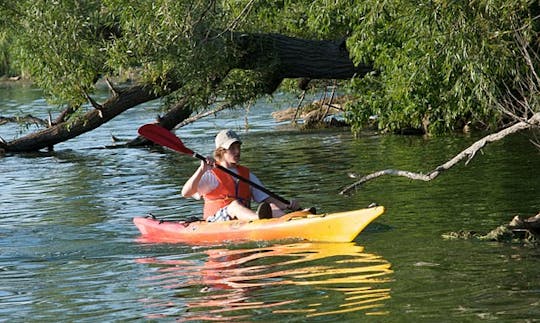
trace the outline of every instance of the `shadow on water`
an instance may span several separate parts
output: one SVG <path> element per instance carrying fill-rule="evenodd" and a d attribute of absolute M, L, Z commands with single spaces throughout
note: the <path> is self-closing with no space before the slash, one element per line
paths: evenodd
<path fill-rule="evenodd" d="M 162 288 L 167 291 L 164 295 L 139 300 L 145 305 L 147 318 L 174 318 L 182 322 L 199 321 L 261 321 L 270 320 L 287 321 L 291 319 L 312 321 L 319 317 L 321 321 L 327 321 L 341 314 L 356 312 L 361 315 L 387 315 L 384 302 L 392 297 L 388 284 L 393 278 L 391 264 L 379 255 L 364 252 L 364 247 L 351 243 L 311 243 L 307 242 L 242 249 L 211 249 L 201 252 L 198 259 L 186 259 L 186 255 L 140 258 L 135 261 L 144 266 L 145 273 L 140 288 L 145 289 L 154 289 Z"/>

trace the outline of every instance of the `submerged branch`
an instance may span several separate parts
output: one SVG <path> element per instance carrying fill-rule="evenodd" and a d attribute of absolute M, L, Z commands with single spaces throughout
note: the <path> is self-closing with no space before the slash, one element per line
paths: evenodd
<path fill-rule="evenodd" d="M 443 172 L 449 169 L 464 159 L 468 160 L 464 163 L 467 164 L 473 159 L 477 152 L 489 143 L 497 141 L 511 134 L 527 129 L 540 126 L 540 112 L 535 114 L 528 120 L 519 122 L 496 133 L 488 135 L 477 141 L 450 160 L 434 169 L 434 170 L 427 174 L 417 173 L 408 171 L 389 169 L 378 171 L 362 177 L 356 182 L 348 186 L 341 190 L 340 194 L 346 194 L 362 185 L 364 183 L 368 181 L 379 177 L 385 175 L 403 176 L 415 180 L 431 181 Z"/>
<path fill-rule="evenodd" d="M 485 234 L 478 233 L 474 231 L 465 231 L 451 232 L 443 234 L 443 238 L 448 240 L 463 239 L 469 239 L 474 238 L 483 241 L 514 242 L 524 243 L 525 245 L 536 246 L 540 241 L 540 212 L 535 216 L 523 219 L 518 215 L 514 216 L 510 223 L 505 225 L 501 225 Z"/>

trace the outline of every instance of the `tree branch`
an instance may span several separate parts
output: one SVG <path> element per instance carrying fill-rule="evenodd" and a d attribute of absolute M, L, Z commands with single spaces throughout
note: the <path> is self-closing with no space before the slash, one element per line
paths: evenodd
<path fill-rule="evenodd" d="M 46 127 L 48 124 L 47 120 L 41 119 L 28 114 L 28 115 L 21 117 L 6 117 L 0 116 L 0 125 L 6 124 L 9 123 L 27 123 L 27 124 L 31 123 L 42 126 Z"/>
<path fill-rule="evenodd" d="M 220 111 L 231 108 L 233 106 L 230 104 L 224 104 L 212 110 L 203 112 L 191 117 L 184 120 L 174 127 L 174 129 L 178 129 L 191 123 L 208 116 L 213 115 Z"/>
<path fill-rule="evenodd" d="M 92 110 L 75 120 L 71 121 L 62 122 L 47 128 L 9 142 L 3 147 L 5 151 L 18 152 L 36 151 L 45 148 L 53 147 L 56 144 L 65 141 L 92 130 L 100 126 L 125 111 L 140 104 L 157 98 L 159 95 L 149 87 L 143 86 L 132 86 L 124 91 L 118 96 L 113 96 L 103 103 L 101 110 Z"/>
<path fill-rule="evenodd" d="M 107 85 L 113 96 L 118 96 L 119 94 L 119 92 L 110 81 L 108 78 L 105 78 L 105 81 Z"/>
<path fill-rule="evenodd" d="M 243 54 L 235 65 L 241 69 L 262 69 L 271 70 L 274 77 L 279 79 L 290 78 L 333 79 L 349 79 L 353 77 L 360 77 L 374 70 L 373 66 L 368 64 L 355 65 L 350 58 L 347 48 L 343 46 L 343 40 L 308 40 L 277 34 L 247 34 L 233 33 L 231 37 L 238 48 Z"/>
<path fill-rule="evenodd" d="M 349 53 L 342 40 L 309 40 L 274 34 L 242 34 L 230 31 L 215 41 L 232 42 L 238 54 L 227 61 L 228 66 L 219 70 L 248 69 L 259 71 L 265 77 L 264 86 L 259 91 L 266 93 L 273 93 L 284 78 L 337 79 L 346 79 L 362 76 L 374 68 L 366 64 L 355 65 L 349 57 Z M 35 151 L 45 148 L 50 148 L 55 145 L 97 128 L 125 111 L 145 102 L 162 97 L 179 89 L 186 80 L 178 80 L 175 76 L 167 75 L 163 79 L 161 91 L 157 92 L 155 86 L 135 85 L 120 91 L 114 88 L 110 82 L 106 80 L 112 94 L 104 103 L 98 103 L 86 92 L 85 97 L 95 109 L 80 116 L 70 118 L 75 108 L 68 108 L 47 128 L 6 143 L 2 146 L 4 151 L 17 152 Z M 166 114 L 170 119 L 157 121 L 170 130 L 191 114 L 195 108 L 180 102 L 179 108 L 171 110 Z M 250 8 L 251 1 L 246 10 Z M 219 78 L 214 82 L 219 82 Z"/>
<path fill-rule="evenodd" d="M 98 114 L 102 119 L 103 117 L 103 106 L 101 105 L 96 101 L 85 91 L 84 90 L 84 94 L 86 98 L 97 111 L 98 109 Z"/>
<path fill-rule="evenodd" d="M 77 109 L 71 106 L 68 106 L 65 110 L 60 113 L 55 120 L 51 122 L 49 126 L 53 126 L 60 123 L 64 122 L 70 118 L 73 113 L 75 113 Z"/>
<path fill-rule="evenodd" d="M 489 143 L 497 141 L 511 134 L 534 127 L 540 127 L 540 112 L 536 112 L 529 120 L 519 122 L 496 133 L 488 135 L 477 141 L 450 160 L 434 169 L 434 170 L 427 174 L 417 173 L 408 171 L 389 169 L 378 171 L 362 177 L 356 182 L 342 189 L 339 194 L 347 194 L 368 181 L 386 175 L 403 176 L 414 180 L 431 181 L 443 172 L 449 169 L 464 159 L 468 159 L 464 164 L 468 164 L 474 157 L 477 152 Z"/>

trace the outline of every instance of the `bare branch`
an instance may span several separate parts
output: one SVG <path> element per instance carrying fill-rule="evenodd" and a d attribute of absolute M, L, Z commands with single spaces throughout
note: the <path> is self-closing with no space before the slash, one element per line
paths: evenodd
<path fill-rule="evenodd" d="M 98 110 L 98 113 L 101 118 L 103 118 L 103 106 L 96 102 L 88 93 L 84 92 L 84 94 L 87 99 L 96 110 Z"/>
<path fill-rule="evenodd" d="M 47 120 L 41 119 L 28 114 L 28 115 L 20 117 L 4 117 L 0 116 L 0 125 L 1 125 L 9 123 L 20 123 L 33 124 L 46 127 L 48 126 L 48 124 Z"/>
<path fill-rule="evenodd" d="M 519 122 L 496 133 L 488 135 L 477 141 L 450 160 L 443 164 L 437 167 L 432 171 L 426 175 L 421 173 L 416 173 L 408 171 L 389 169 L 380 171 L 364 176 L 354 183 L 344 188 L 339 194 L 346 194 L 362 185 L 364 183 L 368 181 L 379 177 L 385 175 L 403 176 L 415 180 L 431 181 L 443 172 L 449 169 L 464 159 L 467 159 L 466 164 L 473 159 L 476 153 L 489 143 L 497 141 L 511 134 L 527 129 L 540 126 L 540 111 L 532 116 L 529 120 L 525 121 Z"/>
<path fill-rule="evenodd" d="M 304 100 L 306 94 L 306 90 L 303 90 L 298 103 L 296 109 L 295 113 L 291 122 L 293 123 L 291 124 L 296 124 L 296 121 L 299 113 L 302 107 L 302 104 Z"/>
<path fill-rule="evenodd" d="M 113 85 L 108 78 L 105 78 L 105 81 L 113 96 L 118 96 L 119 91 L 117 91 L 115 87 Z"/>
<path fill-rule="evenodd" d="M 180 123 L 176 126 L 175 126 L 174 130 L 178 129 L 184 126 L 194 122 L 207 116 L 215 114 L 218 112 L 232 107 L 232 105 L 228 103 L 220 106 L 215 109 L 209 111 L 203 112 L 200 113 L 192 117 L 186 119 Z"/>
<path fill-rule="evenodd" d="M 230 22 L 228 26 L 216 36 L 212 37 L 214 39 L 218 39 L 218 38 L 223 36 L 224 34 L 228 32 L 233 31 L 238 27 L 239 23 L 247 17 L 253 6 L 254 0 L 250 0 L 250 2 L 244 7 L 240 13 L 234 20 Z"/>
<path fill-rule="evenodd" d="M 336 84 L 337 83 L 334 79 L 334 83 L 332 89 L 331 96 L 327 104 L 324 99 L 321 105 L 321 109 L 325 104 L 327 107 L 325 111 L 321 116 L 319 121 L 321 122 L 325 119 L 329 112 L 333 104 L 332 104 L 334 99 L 336 88 L 337 87 Z"/>

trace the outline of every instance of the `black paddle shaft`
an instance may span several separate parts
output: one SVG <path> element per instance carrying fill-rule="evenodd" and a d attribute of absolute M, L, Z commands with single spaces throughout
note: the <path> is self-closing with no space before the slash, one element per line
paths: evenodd
<path fill-rule="evenodd" d="M 249 184 L 259 190 L 275 198 L 288 206 L 291 205 L 289 201 L 274 193 L 270 191 L 264 187 L 253 182 L 248 179 L 243 177 L 228 169 L 218 164 L 215 164 L 217 168 L 238 179 Z M 207 158 L 203 156 L 198 153 L 194 152 L 193 156 L 203 161 L 207 161 Z"/>

